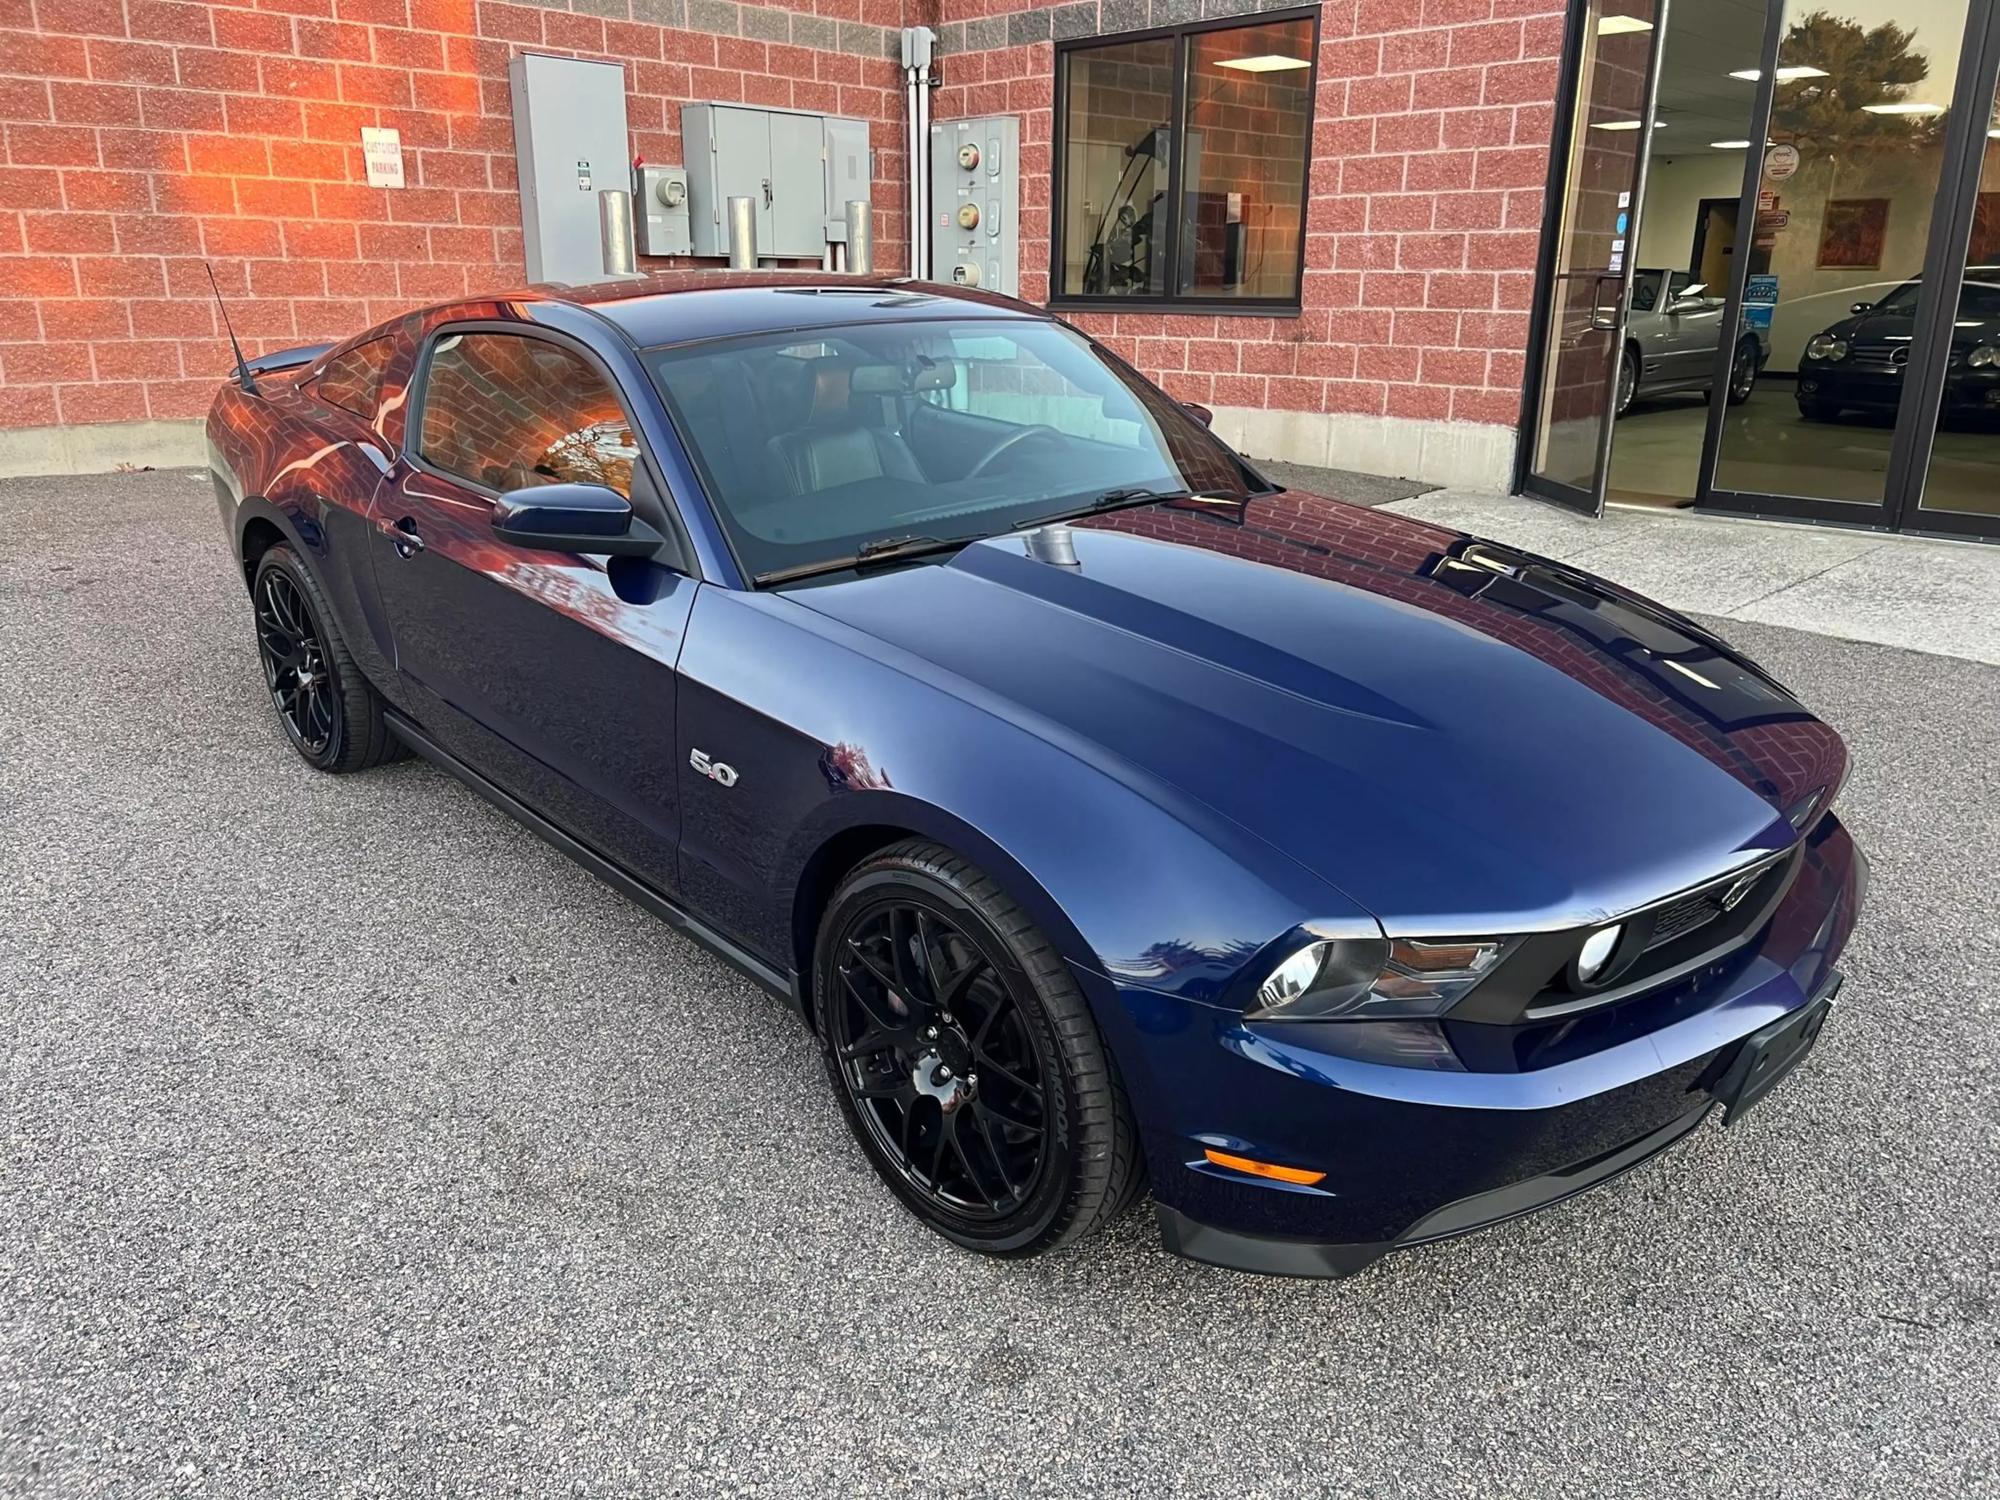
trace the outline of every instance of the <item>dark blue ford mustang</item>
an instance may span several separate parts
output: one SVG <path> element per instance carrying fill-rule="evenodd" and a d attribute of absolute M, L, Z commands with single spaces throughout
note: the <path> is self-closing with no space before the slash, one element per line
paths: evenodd
<path fill-rule="evenodd" d="M 265 681 L 293 746 L 318 769 L 356 772 L 413 747 L 802 1010 L 866 1155 L 909 1209 L 959 1245 L 1002 1255 L 1046 1251 L 1097 1229 L 1150 1186 L 1170 1249 L 1254 1271 L 1328 1275 L 1558 1201 L 1755 1102 L 1819 1035 L 1866 873 L 1832 806 L 1847 768 L 1843 744 L 1781 686 L 1698 625 L 1594 577 L 1506 547 L 1269 484 L 1182 407 L 1087 337 L 1019 302 L 909 283 L 698 276 L 580 293 L 538 289 L 414 313 L 344 343 L 257 360 L 218 399 L 208 426 L 224 529 L 250 590 Z"/>

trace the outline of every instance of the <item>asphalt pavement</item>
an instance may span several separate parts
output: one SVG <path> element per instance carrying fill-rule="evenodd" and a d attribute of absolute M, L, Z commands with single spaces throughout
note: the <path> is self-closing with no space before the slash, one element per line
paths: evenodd
<path fill-rule="evenodd" d="M 1813 1060 L 1735 1129 L 1706 1128 L 1673 1153 L 1565 1207 L 1466 1240 L 1398 1255 L 1341 1284 L 1249 1278 L 1168 1258 L 1144 1208 L 1081 1248 L 1033 1263 L 993 1263 L 952 1250 L 901 1213 L 850 1143 L 809 1039 L 783 1007 L 421 762 L 332 779 L 299 764 L 270 711 L 206 477 L 180 472 L 0 484 L 0 1492 L 8 1495 L 1219 1494 L 1717 1496 L 2000 1495 L 2000 1027 L 1993 976 L 2000 939 L 2000 668 L 1731 620 L 1721 626 L 1848 735 L 1858 766 L 1841 803 L 1876 876 L 1838 1012 Z"/>

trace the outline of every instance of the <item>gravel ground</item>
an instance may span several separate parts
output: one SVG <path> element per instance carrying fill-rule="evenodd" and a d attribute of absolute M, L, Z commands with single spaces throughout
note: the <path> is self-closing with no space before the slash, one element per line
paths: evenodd
<path fill-rule="evenodd" d="M 558 1495 L 722 1492 L 1721 1496 L 2000 1495 L 1996 1015 L 1987 957 L 2000 942 L 2000 670 L 1733 622 L 1726 627 L 1850 736 L 1859 764 L 1843 803 L 1877 877 L 1840 1011 L 1815 1059 L 1737 1130 L 1706 1129 L 1669 1156 L 1565 1208 L 1325 1285 L 1243 1277 L 1169 1259 L 1142 1212 L 1083 1249 L 1032 1264 L 992 1264 L 953 1251 L 901 1214 L 850 1145 L 808 1039 L 782 1007 L 420 762 L 338 781 L 305 771 L 284 744 L 255 674 L 245 596 L 225 563 L 206 479 L 169 473 L 0 485 L 0 1040 L 0 1492 L 11 1494 Z"/>

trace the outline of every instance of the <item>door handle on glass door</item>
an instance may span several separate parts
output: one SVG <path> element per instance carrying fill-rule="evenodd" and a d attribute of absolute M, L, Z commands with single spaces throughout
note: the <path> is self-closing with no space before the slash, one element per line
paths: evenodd
<path fill-rule="evenodd" d="M 1623 275 L 1604 275 L 1598 277 L 1593 294 L 1593 305 L 1589 325 L 1592 330 L 1617 332 L 1622 320 L 1622 304 L 1624 293 Z M 1606 282 L 1612 283 L 1616 287 L 1609 307 L 1602 302 L 1601 295 Z"/>

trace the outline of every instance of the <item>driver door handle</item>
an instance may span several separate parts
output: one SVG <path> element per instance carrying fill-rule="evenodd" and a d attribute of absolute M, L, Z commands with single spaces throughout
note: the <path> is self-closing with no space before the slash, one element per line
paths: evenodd
<path fill-rule="evenodd" d="M 1595 331 L 1618 331 L 1622 318 L 1622 306 L 1624 291 L 1624 277 L 1616 273 L 1598 276 L 1594 290 L 1592 311 L 1588 326 Z M 1607 282 L 1614 286 L 1614 294 L 1608 306 L 1602 301 L 1602 294 Z"/>
<path fill-rule="evenodd" d="M 425 544 L 412 517 L 405 516 L 394 523 L 390 531 L 390 538 L 399 556 L 408 559 L 424 549 Z"/>

